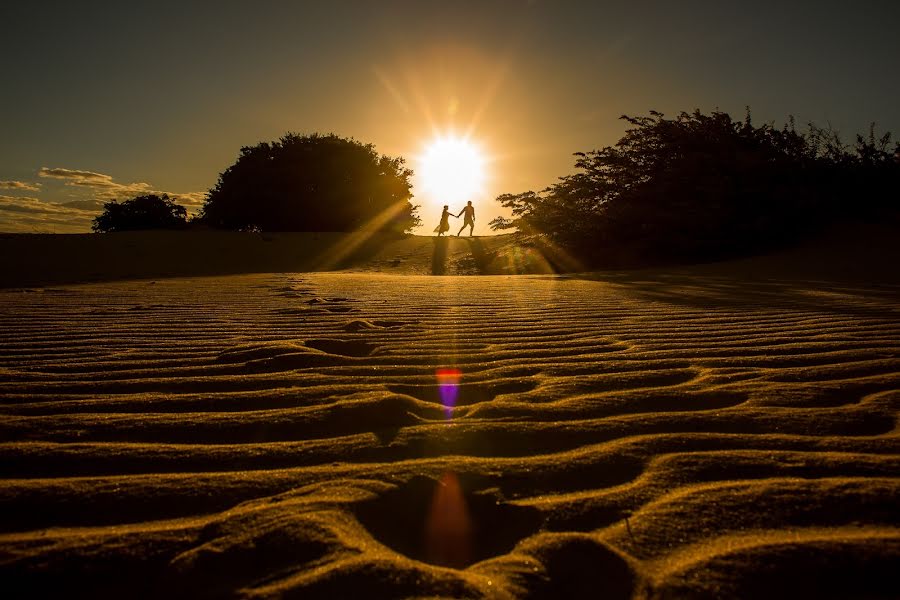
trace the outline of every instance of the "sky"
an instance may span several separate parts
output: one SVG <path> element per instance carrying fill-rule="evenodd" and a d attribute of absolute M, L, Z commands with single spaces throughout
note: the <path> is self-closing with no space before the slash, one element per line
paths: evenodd
<path fill-rule="evenodd" d="M 378 153 L 404 157 L 415 172 L 434 138 L 453 135 L 467 139 L 484 154 L 486 179 L 479 190 L 450 208 L 457 211 L 470 199 L 477 210 L 475 234 L 489 234 L 488 220 L 502 213 L 496 195 L 543 189 L 574 170 L 574 153 L 614 144 L 626 129 L 619 116 L 721 109 L 740 119 L 749 105 L 755 122 L 783 123 L 789 115 L 838 129 L 847 141 L 876 121 L 879 130 L 900 133 L 900 47 L 896 42 L 900 13 L 900 1 L 696 2 L 578 2 L 563 0 L 444 1 L 178 2 L 42 2 L 38 0 L 0 6 L 0 232 L 86 232 L 106 201 L 165 191 L 195 213 L 220 173 L 235 161 L 241 147 L 277 139 L 288 131 L 333 133 L 375 145 Z M 426 234 L 438 223 L 441 203 L 416 176 L 413 191 Z"/>

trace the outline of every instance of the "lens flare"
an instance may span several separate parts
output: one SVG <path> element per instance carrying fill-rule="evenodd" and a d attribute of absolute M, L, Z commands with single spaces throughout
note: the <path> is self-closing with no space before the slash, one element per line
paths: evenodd
<path fill-rule="evenodd" d="M 462 374 L 460 370 L 455 368 L 444 368 L 436 370 L 440 399 L 444 408 L 445 414 L 448 419 L 452 416 L 452 412 L 456 405 L 459 389 L 459 384 Z"/>
<path fill-rule="evenodd" d="M 425 546 L 429 562 L 455 568 L 462 568 L 469 564 L 472 554 L 472 538 L 473 528 L 465 498 L 459 480 L 453 472 L 445 472 L 437 483 L 428 515 L 425 530 Z"/>

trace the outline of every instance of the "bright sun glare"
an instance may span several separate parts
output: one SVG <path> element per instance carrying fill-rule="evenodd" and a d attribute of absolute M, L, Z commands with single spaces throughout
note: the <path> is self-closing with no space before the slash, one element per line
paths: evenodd
<path fill-rule="evenodd" d="M 418 160 L 417 175 L 423 187 L 422 194 L 436 204 L 463 204 L 470 200 L 476 200 L 478 195 L 483 192 L 485 177 L 485 159 L 477 145 L 466 139 L 455 137 L 441 137 L 432 141 Z"/>

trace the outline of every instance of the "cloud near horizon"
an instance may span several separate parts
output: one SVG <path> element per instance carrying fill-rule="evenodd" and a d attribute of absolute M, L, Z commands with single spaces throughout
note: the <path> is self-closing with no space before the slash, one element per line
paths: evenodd
<path fill-rule="evenodd" d="M 29 196 L 0 195 L 0 232 L 15 233 L 85 233 L 90 231 L 93 218 L 101 214 L 105 203 L 112 201 L 125 201 L 139 195 L 167 195 L 177 203 L 185 206 L 190 216 L 196 214 L 202 206 L 207 192 L 195 192 L 181 193 L 158 190 L 148 183 L 140 182 L 123 184 L 115 181 L 111 175 L 85 170 L 42 167 L 38 172 L 39 177 L 59 180 L 76 194 L 73 200 L 51 201 Z M 0 188 L 19 191 L 41 191 L 42 184 L 5 180 L 0 182 Z"/>
<path fill-rule="evenodd" d="M 0 195 L 0 231 L 12 233 L 76 233 L 90 231 L 92 219 L 96 216 L 96 212 L 44 201 L 34 197 Z"/>
<path fill-rule="evenodd" d="M 41 185 L 40 183 L 23 182 L 14 180 L 0 180 L 0 189 L 9 190 L 36 191 L 40 191 Z"/>
<path fill-rule="evenodd" d="M 53 168 L 43 167 L 37 172 L 40 177 L 56 178 L 59 179 L 84 181 L 111 182 L 112 176 L 90 171 L 61 168 Z"/>
<path fill-rule="evenodd" d="M 155 189 L 151 184 L 143 182 L 136 182 L 127 184 L 116 182 L 111 175 L 91 171 L 72 169 L 43 167 L 37 172 L 40 177 L 51 178 L 64 181 L 66 186 L 88 188 L 93 190 L 93 195 L 96 200 L 115 200 L 124 201 L 140 195 L 154 194 L 159 195 L 167 194 L 190 210 L 197 209 L 202 205 L 205 198 L 205 192 L 195 192 L 183 193 L 171 192 Z M 98 210 L 102 210 L 102 201 L 98 205 Z M 63 205 L 72 205 L 71 201 Z"/>
<path fill-rule="evenodd" d="M 143 194 L 154 193 L 150 184 L 141 182 L 126 184 L 115 182 L 112 176 L 96 172 L 76 169 L 42 167 L 38 172 L 39 177 L 58 179 L 64 181 L 66 186 L 93 188 L 95 197 L 102 199 L 126 199 Z"/>

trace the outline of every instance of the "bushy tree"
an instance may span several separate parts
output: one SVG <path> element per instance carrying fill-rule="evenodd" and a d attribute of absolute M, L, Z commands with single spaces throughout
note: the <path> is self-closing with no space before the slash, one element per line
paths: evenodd
<path fill-rule="evenodd" d="M 806 134 L 797 133 L 792 120 L 780 130 L 771 125 L 753 126 L 749 113 L 741 122 L 720 111 L 707 115 L 696 111 L 668 119 L 656 111 L 645 117 L 622 116 L 631 126 L 615 146 L 577 154 L 576 173 L 560 178 L 558 183 L 542 191 L 501 195 L 497 200 L 512 211 L 512 219 L 497 218 L 491 224 L 494 229 L 516 228 L 521 234 L 561 246 L 594 263 L 678 261 L 715 258 L 749 252 L 793 240 L 837 216 L 857 216 L 888 208 L 889 199 L 895 198 L 900 170 L 889 151 L 890 134 L 876 139 L 873 129 L 867 141 L 858 135 L 856 147 L 844 146 L 835 132 L 811 126 Z"/>
<path fill-rule="evenodd" d="M 115 200 L 105 203 L 103 213 L 93 219 L 92 229 L 96 232 L 106 232 L 160 229 L 179 229 L 186 226 L 186 208 L 177 204 L 165 194 L 161 196 L 151 194 L 137 197 L 120 203 Z"/>
<path fill-rule="evenodd" d="M 289 133 L 277 141 L 242 148 L 236 163 L 221 173 L 215 187 L 209 192 L 200 216 L 201 220 L 214 227 L 235 230 L 288 231 L 349 231 L 368 227 L 383 231 L 404 232 L 418 225 L 417 207 L 410 204 L 412 171 L 404 166 L 404 160 L 377 154 L 373 145 L 332 135 L 301 135 Z"/>

